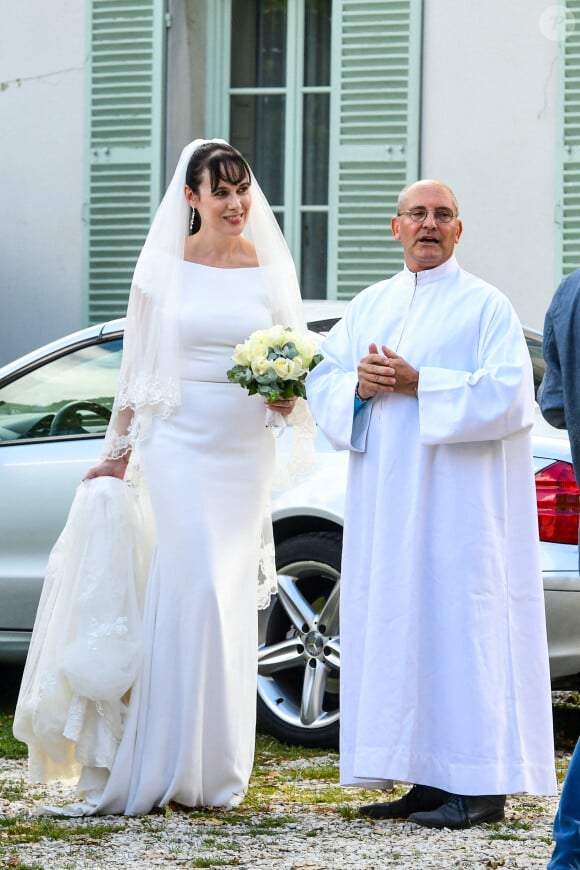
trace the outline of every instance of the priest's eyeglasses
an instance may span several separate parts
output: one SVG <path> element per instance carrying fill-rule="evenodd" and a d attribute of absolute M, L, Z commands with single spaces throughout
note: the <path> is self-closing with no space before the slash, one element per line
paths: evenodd
<path fill-rule="evenodd" d="M 418 223 L 424 222 L 428 214 L 432 213 L 435 220 L 439 223 L 449 223 L 454 219 L 455 215 L 454 211 L 450 208 L 446 207 L 438 207 L 434 209 L 428 209 L 422 206 L 418 206 L 402 212 L 398 212 L 398 216 L 407 215 L 413 222 Z"/>

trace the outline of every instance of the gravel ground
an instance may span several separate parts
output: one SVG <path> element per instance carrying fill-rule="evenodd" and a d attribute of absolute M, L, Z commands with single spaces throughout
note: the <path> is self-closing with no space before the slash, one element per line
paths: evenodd
<path fill-rule="evenodd" d="M 235 813 L 171 811 L 136 818 L 108 817 L 81 819 L 46 819 L 48 836 L 27 844 L 24 824 L 21 843 L 13 828 L 21 822 L 30 823 L 42 803 L 62 804 L 73 798 L 70 791 L 62 786 L 28 786 L 25 762 L 0 760 L 0 867 L 13 867 L 19 870 L 102 870 L 158 868 L 231 867 L 270 870 L 379 870 L 398 867 L 407 870 L 493 868 L 546 868 L 552 849 L 551 826 L 558 798 L 509 797 L 505 821 L 464 831 L 432 831 L 404 821 L 370 821 L 357 816 L 356 808 L 363 798 L 368 801 L 369 794 L 344 789 L 347 803 L 317 803 L 317 794 L 328 783 L 300 778 L 301 761 L 284 762 L 293 783 L 290 799 L 287 792 L 283 801 L 273 788 L 266 812 Z M 557 760 L 559 771 L 564 772 L 571 753 L 559 750 Z M 336 757 L 325 756 L 306 763 L 337 764 Z M 59 833 L 67 839 L 54 839 Z M 370 799 L 381 799 L 377 792 Z"/>

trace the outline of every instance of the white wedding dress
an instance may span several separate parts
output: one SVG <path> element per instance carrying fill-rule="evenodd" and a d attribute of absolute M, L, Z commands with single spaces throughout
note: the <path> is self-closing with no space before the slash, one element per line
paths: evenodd
<path fill-rule="evenodd" d="M 147 585 L 143 613 L 143 652 L 140 669 L 131 690 L 120 742 L 111 769 L 84 766 L 78 786 L 82 812 L 140 814 L 173 800 L 187 806 L 236 806 L 246 793 L 254 756 L 257 658 L 257 591 L 264 516 L 269 517 L 270 489 L 275 451 L 272 431 L 266 427 L 264 401 L 226 380 L 234 346 L 256 329 L 272 326 L 273 318 L 259 268 L 220 269 L 186 262 L 180 315 L 181 405 L 167 420 L 155 419 L 150 436 L 139 447 L 139 459 L 153 508 L 157 544 Z"/>

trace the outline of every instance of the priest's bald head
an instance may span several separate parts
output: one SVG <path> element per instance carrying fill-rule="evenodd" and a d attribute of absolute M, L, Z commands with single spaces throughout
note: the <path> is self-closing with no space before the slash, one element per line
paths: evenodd
<path fill-rule="evenodd" d="M 451 258 L 462 231 L 462 223 L 458 217 L 458 204 L 454 193 L 448 186 L 437 180 L 425 179 L 409 185 L 402 190 L 398 199 L 396 216 L 392 218 L 391 225 L 394 238 L 402 243 L 406 266 L 414 272 L 435 268 Z"/>

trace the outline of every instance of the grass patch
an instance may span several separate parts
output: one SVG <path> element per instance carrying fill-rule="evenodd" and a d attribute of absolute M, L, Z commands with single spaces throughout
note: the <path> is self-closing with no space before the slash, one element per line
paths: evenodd
<path fill-rule="evenodd" d="M 20 801 L 25 799 L 28 793 L 26 785 L 19 781 L 7 781 L 2 784 L 0 791 L 1 798 L 10 803 L 16 801 Z"/>
<path fill-rule="evenodd" d="M 246 835 L 257 836 L 272 835 L 291 824 L 295 824 L 296 820 L 294 816 L 265 816 L 257 820 L 255 818 L 251 819 L 245 818 L 243 823 L 247 826 Z"/>
<path fill-rule="evenodd" d="M 9 858 L 7 863 L 0 865 L 1 866 L 9 867 L 12 870 L 44 870 L 43 866 L 39 864 L 30 864 L 24 863 L 19 860 L 17 856 L 13 856 Z"/>
<path fill-rule="evenodd" d="M 8 759 L 19 759 L 27 757 L 27 746 L 14 738 L 12 731 L 13 723 L 13 715 L 2 712 L 0 714 L 0 757 Z"/>
<path fill-rule="evenodd" d="M 327 761 L 329 758 L 338 759 L 338 752 L 335 750 L 286 744 L 279 741 L 275 738 L 264 734 L 256 734 L 256 763 L 259 765 L 267 765 L 269 761 L 273 760 L 277 762 L 282 761 L 288 762 L 291 761 L 302 762 L 306 759 L 320 758 L 324 757 Z"/>
<path fill-rule="evenodd" d="M 498 840 L 503 841 L 522 841 L 525 839 L 515 833 L 505 832 L 501 832 L 497 831 L 499 832 L 492 832 L 488 837 L 489 842 Z"/>
<path fill-rule="evenodd" d="M 328 804 L 335 806 L 344 801 L 344 797 L 343 790 L 338 786 L 321 786 L 316 788 L 302 787 L 293 781 L 289 783 L 280 782 L 275 791 L 278 801 L 283 801 L 286 805 L 290 805 L 294 804 L 300 806 L 307 804 L 315 805 Z"/>
<path fill-rule="evenodd" d="M 239 865 L 239 859 L 235 858 L 230 859 L 214 858 L 208 857 L 210 858 L 198 858 L 193 860 L 189 867 L 194 868 L 212 868 L 224 866 L 232 866 Z"/>
<path fill-rule="evenodd" d="M 338 784 L 338 754 L 332 750 L 285 745 L 268 736 L 257 735 L 255 763 L 247 797 L 239 807 L 229 812 L 215 808 L 189 810 L 176 804 L 166 806 L 164 813 L 127 822 L 119 816 L 109 824 L 93 819 L 61 819 L 41 816 L 7 817 L 0 819 L 0 843 L 13 863 L 6 866 L 21 870 L 30 870 L 25 864 L 18 865 L 18 847 L 45 839 L 64 842 L 62 849 L 67 850 L 74 846 L 87 861 L 90 853 L 106 864 L 101 855 L 102 848 L 113 849 L 113 835 L 131 826 L 153 841 L 165 841 L 165 847 L 179 852 L 179 859 L 186 868 L 216 868 L 240 865 L 239 855 L 253 838 L 256 845 L 263 839 L 264 851 L 283 837 L 286 830 L 294 830 L 300 836 L 314 840 L 322 834 L 325 818 L 341 818 L 345 824 L 361 820 L 359 805 L 380 800 L 390 800 L 407 791 L 409 786 L 400 785 L 386 796 L 377 789 L 342 788 Z M 523 841 L 531 827 L 528 814 L 536 804 L 523 796 L 514 807 L 522 817 L 491 827 L 486 838 L 490 844 L 494 841 Z M 22 801 L 31 809 L 34 802 L 47 803 L 38 787 L 25 784 L 20 776 L 15 779 L 7 778 L 3 783 L 3 797 L 7 802 Z M 174 813 L 185 816 L 191 826 L 191 841 L 197 845 L 183 855 L 182 845 L 166 841 L 169 824 Z M 21 757 L 27 750 L 11 738 L 11 720 L 8 714 L 0 717 L 0 735 L 8 733 L 11 757 Z M 563 769 L 568 760 L 559 758 Z M 350 830 L 355 835 L 359 828 Z"/>
<path fill-rule="evenodd" d="M 225 839 L 223 843 L 216 837 L 210 837 L 202 839 L 202 844 L 203 848 L 208 849 L 223 849 L 229 846 Z"/>
<path fill-rule="evenodd" d="M 510 829 L 528 831 L 532 829 L 532 825 L 529 821 L 522 819 L 515 819 L 506 823 Z"/>
<path fill-rule="evenodd" d="M 28 818 L 14 817 L 0 818 L 0 835 L 3 845 L 16 845 L 24 843 L 37 842 L 44 838 L 52 840 L 71 841 L 82 839 L 84 843 L 98 842 L 112 834 L 125 830 L 128 825 L 118 824 L 108 826 L 102 823 L 90 824 L 71 825 L 70 820 L 62 821 L 45 817 Z"/>
<path fill-rule="evenodd" d="M 339 780 L 339 773 L 338 766 L 332 766 L 328 764 L 297 769 L 295 773 L 295 780 L 300 781 L 320 781 L 337 783 Z"/>
<path fill-rule="evenodd" d="M 344 820 L 351 821 L 362 818 L 359 814 L 358 801 L 356 806 L 346 805 L 342 805 L 337 807 L 337 812 Z"/>

